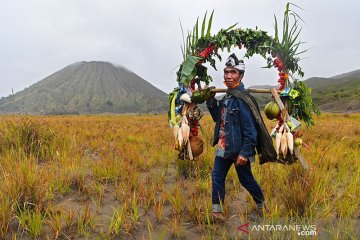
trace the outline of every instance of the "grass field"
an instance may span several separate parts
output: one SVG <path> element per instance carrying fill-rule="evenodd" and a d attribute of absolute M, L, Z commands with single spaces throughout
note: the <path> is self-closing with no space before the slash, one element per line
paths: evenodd
<path fill-rule="evenodd" d="M 265 194 L 269 209 L 261 225 L 316 225 L 316 235 L 299 236 L 297 231 L 250 231 L 250 235 L 236 229 L 247 222 L 247 214 L 255 207 L 250 196 L 239 184 L 234 168 L 230 170 L 227 180 L 227 191 L 225 207 L 227 218 L 226 224 L 211 224 L 209 220 L 211 209 L 211 174 L 214 155 L 214 150 L 210 145 L 214 126 L 208 115 L 201 121 L 204 130 L 205 152 L 194 162 L 177 160 L 177 153 L 173 148 L 173 135 L 165 115 L 119 116 L 66 116 L 46 117 L 0 116 L 0 239 L 205 239 L 359 239 L 360 219 L 360 114 L 326 114 L 315 118 L 316 126 L 311 129 L 305 129 L 303 140 L 311 146 L 310 150 L 302 149 L 302 153 L 312 170 L 306 173 L 299 164 L 287 165 L 268 163 L 264 165 L 253 164 L 253 172 Z M 269 128 L 275 123 L 267 122 Z M 249 230 L 254 224 L 250 223 Z"/>

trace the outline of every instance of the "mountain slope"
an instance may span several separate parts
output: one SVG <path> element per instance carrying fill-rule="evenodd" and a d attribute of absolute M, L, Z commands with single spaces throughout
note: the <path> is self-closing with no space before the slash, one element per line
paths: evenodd
<path fill-rule="evenodd" d="M 322 111 L 329 112 L 360 112 L 360 70 L 356 70 L 348 73 L 346 73 L 329 78 L 325 78 L 315 77 L 305 80 L 305 82 L 312 90 L 312 96 L 313 100 L 319 107 Z M 253 94 L 262 108 L 266 105 L 267 102 L 271 101 L 271 96 L 268 94 Z M 259 86 L 254 86 L 250 88 L 255 88 Z M 272 88 L 270 87 L 261 87 L 264 88 Z"/>
<path fill-rule="evenodd" d="M 0 113 L 7 113 L 53 114 L 81 113 L 79 114 L 100 113 L 127 113 L 131 112 L 135 113 L 158 112 L 165 111 L 167 106 L 167 97 L 165 93 L 144 80 L 134 73 L 121 66 L 116 66 L 107 62 L 80 62 L 68 66 L 38 82 L 26 89 L 4 99 L 0 100 Z"/>
<path fill-rule="evenodd" d="M 315 103 L 318 104 L 321 110 L 329 112 L 360 112 L 360 71 L 352 71 L 354 72 L 347 73 L 330 78 L 311 78 L 305 81 L 306 84 L 313 89 L 312 92 L 312 96 Z"/>

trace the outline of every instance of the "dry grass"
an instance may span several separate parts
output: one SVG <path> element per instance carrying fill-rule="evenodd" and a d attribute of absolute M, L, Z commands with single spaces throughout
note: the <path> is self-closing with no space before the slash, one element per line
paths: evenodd
<path fill-rule="evenodd" d="M 79 116 L 39 117 L 5 116 L 0 118 L 0 238 L 19 239 L 25 238 L 78 239 L 91 237 L 103 239 L 130 238 L 139 239 L 166 239 L 170 238 L 201 239 L 231 239 L 248 236 L 236 230 L 238 226 L 247 222 L 247 215 L 254 205 L 250 197 L 239 184 L 234 169 L 230 171 L 227 180 L 227 195 L 225 209 L 229 220 L 222 225 L 208 223 L 211 209 L 211 174 L 214 150 L 210 145 L 214 125 L 207 115 L 202 122 L 204 131 L 205 153 L 194 162 L 176 160 L 172 132 L 169 128 L 165 115 L 145 115 L 140 116 Z M 263 224 L 316 224 L 318 239 L 355 239 L 359 236 L 360 158 L 360 114 L 340 115 L 327 114 L 316 118 L 316 127 L 304 130 L 304 141 L 311 146 L 311 150 L 301 150 L 312 170 L 306 173 L 298 163 L 290 166 L 276 164 L 254 165 L 253 171 L 265 194 L 270 210 L 264 219 Z M 276 239 L 297 238 L 296 232 L 263 232 L 251 233 L 254 239 Z M 274 123 L 268 122 L 269 129 Z"/>

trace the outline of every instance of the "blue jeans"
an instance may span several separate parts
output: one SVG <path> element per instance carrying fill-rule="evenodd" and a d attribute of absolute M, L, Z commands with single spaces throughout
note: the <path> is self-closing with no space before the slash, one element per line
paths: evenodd
<path fill-rule="evenodd" d="M 226 177 L 231 165 L 236 162 L 232 159 L 227 159 L 217 156 L 216 155 L 214 166 L 212 173 L 212 194 L 213 212 L 221 212 L 220 203 L 224 204 L 225 194 L 225 181 Z M 246 161 L 248 162 L 244 165 L 240 166 L 235 166 L 236 171 L 240 182 L 243 187 L 249 192 L 256 204 L 259 208 L 263 206 L 265 201 L 263 193 L 254 177 L 252 176 L 250 161 Z"/>

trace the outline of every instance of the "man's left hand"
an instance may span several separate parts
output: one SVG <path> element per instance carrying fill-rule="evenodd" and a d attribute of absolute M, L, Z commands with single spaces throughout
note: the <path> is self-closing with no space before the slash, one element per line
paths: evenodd
<path fill-rule="evenodd" d="M 247 158 L 239 155 L 237 158 L 236 162 L 235 163 L 236 166 L 241 166 L 246 164 L 248 160 Z"/>

